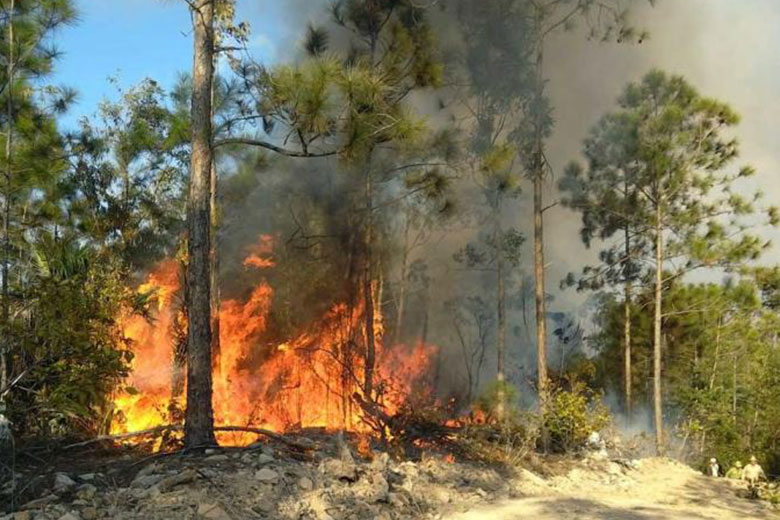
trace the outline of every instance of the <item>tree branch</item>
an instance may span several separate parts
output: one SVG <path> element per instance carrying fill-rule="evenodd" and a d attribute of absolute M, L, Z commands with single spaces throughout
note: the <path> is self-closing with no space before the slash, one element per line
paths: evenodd
<path fill-rule="evenodd" d="M 226 138 L 214 142 L 213 146 L 215 149 L 221 146 L 236 145 L 242 145 L 259 147 L 290 157 L 305 157 L 309 158 L 318 157 L 325 157 L 338 155 L 343 150 L 333 150 L 325 152 L 308 152 L 291 150 L 278 146 L 262 140 L 247 138 Z"/>

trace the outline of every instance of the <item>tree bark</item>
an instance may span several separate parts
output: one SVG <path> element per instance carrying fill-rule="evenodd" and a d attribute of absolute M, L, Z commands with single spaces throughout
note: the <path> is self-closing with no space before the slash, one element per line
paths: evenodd
<path fill-rule="evenodd" d="M 211 330 L 212 338 L 211 342 L 213 370 L 220 374 L 221 370 L 220 314 L 221 298 L 219 284 L 219 263 L 218 236 L 219 222 L 216 156 L 212 149 L 210 172 L 210 198 L 209 202 L 210 222 L 210 296 L 211 318 Z M 214 114 L 215 84 L 216 78 L 212 77 L 211 92 L 211 105 L 212 123 Z"/>
<path fill-rule="evenodd" d="M 732 417 L 735 423 L 736 422 L 737 412 L 737 390 L 738 386 L 737 369 L 737 353 L 735 350 L 733 358 L 732 385 Z"/>
<path fill-rule="evenodd" d="M 369 149 L 367 159 L 365 175 L 365 193 L 367 217 L 366 216 L 365 257 L 363 287 L 365 311 L 365 341 L 366 347 L 364 371 L 364 397 L 368 402 L 372 402 L 374 386 L 375 344 L 374 321 L 374 304 L 372 292 L 372 259 L 374 225 L 373 218 L 373 192 L 372 161 L 373 149 Z M 370 68 L 374 70 L 378 34 L 372 34 L 370 38 Z"/>
<path fill-rule="evenodd" d="M 661 201 L 656 199 L 656 217 L 655 258 L 656 263 L 655 276 L 654 315 L 653 370 L 654 404 L 654 410 L 656 441 L 656 449 L 658 456 L 662 455 L 664 450 L 661 376 L 662 336 L 662 293 L 663 259 L 662 212 Z"/>
<path fill-rule="evenodd" d="M 194 38 L 194 52 L 192 80 L 193 84 L 191 113 L 192 131 L 191 172 L 189 187 L 188 222 L 187 306 L 188 312 L 187 392 L 187 403 L 185 417 L 185 446 L 190 449 L 216 445 L 213 429 L 210 289 L 210 182 L 212 159 L 211 87 L 213 74 L 214 34 L 214 0 L 201 0 L 193 5 L 191 10 Z"/>
<path fill-rule="evenodd" d="M 502 244 L 501 205 L 499 200 L 496 205 L 494 240 L 496 249 L 497 269 L 496 268 L 497 280 L 497 324 L 498 328 L 497 333 L 497 380 L 498 386 L 496 414 L 499 420 L 503 421 L 505 417 L 506 403 L 505 374 L 505 347 L 506 327 L 505 302 L 504 258 Z"/>
<path fill-rule="evenodd" d="M 709 383 L 709 390 L 713 391 L 717 373 L 720 352 L 721 322 L 721 316 L 719 315 L 717 320 L 715 342 L 715 348 L 713 365 Z"/>
<path fill-rule="evenodd" d="M 542 107 L 544 83 L 543 74 L 543 35 L 539 34 L 537 42 L 535 74 L 536 74 L 536 96 L 535 147 L 533 172 L 534 204 L 534 262 L 537 357 L 538 391 L 540 412 L 543 416 L 546 410 L 548 395 L 547 356 L 546 343 L 546 317 L 544 257 L 543 214 L 543 186 L 544 170 L 543 147 L 543 118 Z M 541 32 L 543 13 L 538 12 L 537 29 Z M 543 431 L 543 443 L 546 447 L 546 435 Z"/>
<path fill-rule="evenodd" d="M 10 242 L 10 223 L 11 203 L 12 155 L 14 120 L 13 104 L 14 52 L 14 22 L 15 0 L 10 0 L 8 23 L 8 40 L 9 52 L 7 68 L 8 84 L 7 111 L 7 127 L 5 158 L 6 162 L 5 183 L 5 190 L 2 255 L 2 338 L 0 342 L 0 388 L 5 389 L 8 385 L 8 380 L 10 365 L 9 360 L 10 350 L 9 345 L 10 327 L 9 274 Z"/>
<path fill-rule="evenodd" d="M 630 253 L 630 244 L 629 229 L 627 225 L 625 228 L 625 252 L 626 256 L 624 274 L 624 362 L 625 404 L 627 417 L 630 419 L 632 415 L 632 371 L 631 348 L 631 296 L 632 289 L 629 277 Z"/>
<path fill-rule="evenodd" d="M 373 230 L 373 185 L 370 164 L 370 159 L 366 174 L 366 200 L 367 210 L 364 275 L 363 282 L 363 288 L 365 311 L 365 336 L 366 350 L 364 370 L 364 395 L 366 400 L 370 402 L 373 398 L 374 374 L 375 357 L 374 304 L 372 290 L 372 268 Z"/>
<path fill-rule="evenodd" d="M 399 297 L 397 309 L 397 314 L 396 325 L 394 333 L 394 343 L 399 344 L 403 339 L 403 327 L 407 289 L 408 273 L 409 245 L 410 219 L 407 213 L 404 228 L 404 241 L 402 257 L 401 272 L 399 287 Z"/>

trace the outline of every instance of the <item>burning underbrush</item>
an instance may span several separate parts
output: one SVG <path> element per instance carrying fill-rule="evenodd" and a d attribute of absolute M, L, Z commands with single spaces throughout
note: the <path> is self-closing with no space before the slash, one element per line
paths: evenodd
<path fill-rule="evenodd" d="M 409 425 L 400 425 L 396 418 L 400 412 L 434 404 L 433 380 L 438 348 L 424 343 L 385 345 L 383 316 L 379 310 L 374 314 L 374 331 L 376 348 L 375 389 L 370 396 L 364 395 L 362 383 L 365 366 L 364 301 L 334 303 L 326 314 L 298 334 L 281 341 L 269 338 L 269 319 L 272 309 L 273 289 L 262 277 L 263 271 L 274 266 L 272 239 L 264 236 L 259 244 L 251 248 L 244 262 L 245 269 L 256 270 L 258 281 L 245 298 L 223 300 L 220 307 L 219 349 L 215 352 L 213 377 L 215 425 L 220 426 L 233 425 L 283 432 L 312 428 L 375 434 L 383 440 Z M 115 398 L 111 434 L 119 434 L 145 430 L 181 422 L 185 401 L 186 316 L 182 302 L 182 264 L 175 260 L 166 260 L 149 274 L 138 292 L 148 295 L 154 304 L 150 317 L 131 315 L 123 320 L 124 335 L 130 340 L 134 356 L 131 376 Z M 222 432 L 219 439 L 222 444 L 246 445 L 256 440 L 256 435 L 243 432 Z"/>

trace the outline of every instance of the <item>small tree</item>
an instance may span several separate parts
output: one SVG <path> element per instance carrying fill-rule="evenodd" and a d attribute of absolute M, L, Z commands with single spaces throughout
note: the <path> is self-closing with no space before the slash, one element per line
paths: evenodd
<path fill-rule="evenodd" d="M 18 206 L 32 203 L 31 193 L 51 193 L 58 173 L 62 172 L 62 161 L 55 160 L 61 144 L 51 114 L 65 109 L 74 96 L 73 91 L 47 86 L 40 90 L 35 88 L 33 82 L 49 76 L 58 57 L 49 45 L 52 35 L 57 29 L 74 21 L 77 15 L 71 0 L 11 0 L 0 5 L 0 31 L 4 36 L 0 51 L 4 66 L 0 72 L 0 94 L 4 108 L 2 123 L 5 140 L 0 191 L 3 200 L 2 217 L 3 224 L 0 256 L 2 273 L 0 312 L 2 335 L 0 342 L 0 401 L 8 388 L 8 376 L 12 367 L 9 361 L 11 308 L 10 277 L 15 235 L 20 233 Z M 56 213 L 50 206 L 49 216 Z"/>
<path fill-rule="evenodd" d="M 522 119 L 530 90 L 530 65 L 527 58 L 530 45 L 528 20 L 523 2 L 498 0 L 489 0 L 482 2 L 457 2 L 456 14 L 467 45 L 462 54 L 462 73 L 469 84 L 461 103 L 472 116 L 467 161 L 484 202 L 485 215 L 477 215 L 478 224 L 490 230 L 482 233 L 478 242 L 469 244 L 455 258 L 469 267 L 489 270 L 495 273 L 497 385 L 497 415 L 502 421 L 506 404 L 504 392 L 506 376 L 506 281 L 519 265 L 519 247 L 525 239 L 517 230 L 506 228 L 504 217 L 511 201 L 519 196 L 521 178 L 518 171 L 517 148 L 512 139 L 512 133 Z"/>

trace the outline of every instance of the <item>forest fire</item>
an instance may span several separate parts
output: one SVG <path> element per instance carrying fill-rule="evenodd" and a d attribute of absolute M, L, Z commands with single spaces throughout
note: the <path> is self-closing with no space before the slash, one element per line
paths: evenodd
<path fill-rule="evenodd" d="M 363 304 L 335 304 L 323 317 L 300 334 L 285 341 L 272 343 L 265 338 L 274 289 L 261 280 L 246 299 L 223 299 L 220 310 L 220 353 L 214 368 L 213 400 L 216 425 L 252 426 L 281 432 L 308 427 L 366 432 L 371 428 L 363 421 L 363 411 L 351 396 L 362 396 L 361 385 L 364 367 L 362 350 L 364 329 Z M 141 293 L 154 291 L 156 303 L 153 319 L 133 315 L 124 323 L 124 334 L 131 340 L 134 357 L 127 390 L 115 398 L 112 433 L 132 432 L 178 422 L 184 406 L 183 355 L 176 356 L 186 321 L 181 310 L 180 267 L 175 260 L 166 260 L 158 265 L 139 289 Z M 386 414 L 393 415 L 412 393 L 428 392 L 431 387 L 432 368 L 438 348 L 425 344 L 383 346 L 383 317 L 377 312 L 374 326 L 377 349 L 375 400 Z M 259 245 L 252 248 L 244 261 L 245 269 L 267 269 L 274 265 L 269 239 L 264 236 Z M 228 433 L 221 436 L 219 441 L 229 444 L 246 444 L 256 439 L 252 434 Z"/>

